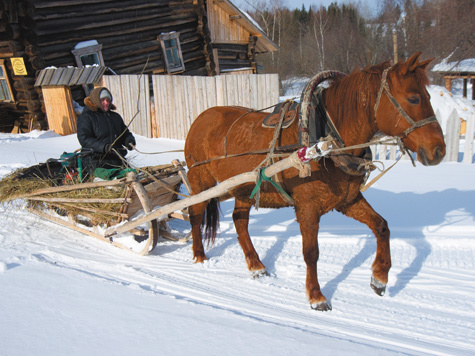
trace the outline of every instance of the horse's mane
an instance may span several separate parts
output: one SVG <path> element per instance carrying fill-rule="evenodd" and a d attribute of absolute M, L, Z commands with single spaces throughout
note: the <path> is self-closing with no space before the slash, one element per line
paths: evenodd
<path fill-rule="evenodd" d="M 389 62 L 385 62 L 377 65 L 367 66 L 361 69 L 357 67 L 348 75 L 342 78 L 333 81 L 327 90 L 325 95 L 326 99 L 325 103 L 327 108 L 332 107 L 332 118 L 336 123 L 343 120 L 348 124 L 352 121 L 356 120 L 357 116 L 363 113 L 368 117 L 372 117 L 372 111 L 376 98 L 375 94 L 380 88 L 382 72 L 389 66 Z"/>

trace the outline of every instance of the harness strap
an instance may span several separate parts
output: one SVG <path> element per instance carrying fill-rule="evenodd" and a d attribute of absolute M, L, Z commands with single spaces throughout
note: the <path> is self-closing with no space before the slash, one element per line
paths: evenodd
<path fill-rule="evenodd" d="M 360 190 L 363 193 L 375 183 L 392 168 L 399 162 L 403 155 L 401 154 L 399 158 L 388 168 L 384 170 L 380 173 L 373 179 L 362 187 Z"/>
<path fill-rule="evenodd" d="M 281 194 L 291 201 L 293 201 L 291 197 L 276 183 L 272 180 L 272 178 L 265 175 L 265 169 L 268 167 L 261 167 L 259 171 L 258 181 L 257 181 L 256 185 L 251 193 L 250 198 L 251 199 L 259 192 L 261 185 L 263 181 L 270 182 L 278 191 Z M 258 206 L 258 197 L 256 197 L 256 209 Z"/>
<path fill-rule="evenodd" d="M 437 122 L 436 116 L 431 116 L 419 121 L 415 121 L 408 115 L 390 92 L 389 87 L 387 81 L 387 75 L 392 66 L 383 71 L 380 88 L 378 94 L 374 109 L 374 114 L 376 119 L 377 110 L 379 106 L 383 91 L 402 117 L 409 123 L 410 127 L 402 132 L 399 136 L 401 138 L 407 137 L 410 133 L 418 128 L 422 127 L 433 122 Z"/>
<path fill-rule="evenodd" d="M 387 76 L 388 72 L 391 67 L 386 69 L 385 69 L 382 74 L 382 76 L 380 88 L 378 92 L 377 98 L 374 109 L 375 120 L 376 120 L 376 116 L 380 101 L 383 91 L 385 88 L 385 84 L 387 80 Z"/>
<path fill-rule="evenodd" d="M 275 158 L 274 153 L 276 147 L 276 143 L 280 135 L 282 126 L 285 116 L 293 102 L 292 100 L 286 100 L 282 106 L 281 114 L 278 125 L 277 124 L 274 133 L 273 138 L 269 146 L 269 153 L 268 158 L 272 164 L 276 162 Z M 275 175 L 271 180 L 272 184 L 276 187 L 284 201 L 291 205 L 295 204 L 294 203 L 293 199 L 286 193 L 282 187 L 282 181 L 280 178 L 281 173 Z M 258 203 L 255 204 L 258 206 Z"/>

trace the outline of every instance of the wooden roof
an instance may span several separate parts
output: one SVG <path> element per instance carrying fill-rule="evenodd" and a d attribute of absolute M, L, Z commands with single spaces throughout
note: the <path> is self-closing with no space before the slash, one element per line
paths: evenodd
<path fill-rule="evenodd" d="M 470 59 L 466 59 L 460 61 L 448 62 L 444 60 L 438 64 L 433 67 L 432 72 L 434 72 L 444 76 L 469 77 L 475 77 L 475 58 Z"/>
<path fill-rule="evenodd" d="M 39 71 L 37 79 L 34 85 L 37 86 L 67 86 L 87 84 L 97 84 L 107 69 L 105 66 L 87 66 L 81 68 L 71 67 L 47 68 Z"/>
<path fill-rule="evenodd" d="M 238 23 L 247 31 L 252 35 L 258 38 L 256 45 L 256 50 L 258 53 L 271 52 L 275 52 L 279 50 L 279 47 L 270 39 L 267 36 L 257 23 L 254 22 L 247 14 L 243 12 L 230 1 L 228 0 L 215 0 L 212 2 L 220 7 L 225 11 Z"/>

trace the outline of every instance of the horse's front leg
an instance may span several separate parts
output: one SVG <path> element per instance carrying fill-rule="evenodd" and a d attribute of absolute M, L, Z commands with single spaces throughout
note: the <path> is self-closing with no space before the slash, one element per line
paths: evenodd
<path fill-rule="evenodd" d="M 248 268 L 254 278 L 267 274 L 265 267 L 260 260 L 258 255 L 251 241 L 248 229 L 250 210 L 252 205 L 236 199 L 233 214 L 233 219 L 237 234 L 239 243 L 243 251 Z"/>
<path fill-rule="evenodd" d="M 383 296 L 385 293 L 386 287 L 388 280 L 388 273 L 391 267 L 390 244 L 390 232 L 386 220 L 376 213 L 360 192 L 354 201 L 343 208 L 337 210 L 350 217 L 367 225 L 373 232 L 377 241 L 376 255 L 372 267 L 372 272 L 371 287 L 378 295 Z"/>
<path fill-rule="evenodd" d="M 318 235 L 320 216 L 310 208 L 296 208 L 296 216 L 299 223 L 302 239 L 303 256 L 307 267 L 306 274 L 306 289 L 308 298 L 312 309 L 323 311 L 328 311 L 332 309 L 330 304 L 322 293 L 319 285 L 317 273 L 317 264 L 319 257 Z"/>

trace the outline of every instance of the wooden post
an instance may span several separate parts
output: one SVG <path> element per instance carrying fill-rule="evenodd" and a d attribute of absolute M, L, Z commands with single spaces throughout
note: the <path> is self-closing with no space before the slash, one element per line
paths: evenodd
<path fill-rule="evenodd" d="M 49 128 L 60 135 L 68 135 L 76 133 L 76 115 L 74 110 L 71 91 L 69 86 L 44 86 L 42 89 Z"/>
<path fill-rule="evenodd" d="M 466 126 L 465 139 L 465 149 L 463 159 L 463 163 L 471 164 L 474 151 L 474 145 L 475 123 L 475 115 L 472 115 L 467 118 Z"/>
<path fill-rule="evenodd" d="M 459 142 L 461 123 L 457 112 L 454 108 L 447 121 L 446 136 L 446 155 L 443 162 L 458 162 L 459 146 Z"/>
<path fill-rule="evenodd" d="M 463 98 L 467 98 L 467 83 L 468 79 L 466 78 L 464 78 L 463 81 Z"/>
<path fill-rule="evenodd" d="M 393 46 L 394 60 L 394 64 L 397 64 L 398 62 L 398 57 L 397 40 L 397 33 L 395 27 L 393 30 Z"/>
<path fill-rule="evenodd" d="M 445 86 L 448 91 L 451 92 L 451 79 L 447 77 L 445 77 Z"/>

